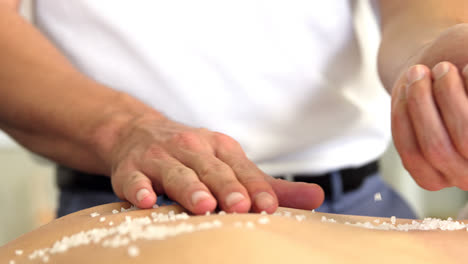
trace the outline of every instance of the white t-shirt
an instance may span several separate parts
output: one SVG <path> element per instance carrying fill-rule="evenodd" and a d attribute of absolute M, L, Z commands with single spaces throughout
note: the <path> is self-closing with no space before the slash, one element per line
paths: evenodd
<path fill-rule="evenodd" d="M 185 0 L 164 1 L 58 0 L 38 0 L 36 7 L 36 22 L 43 32 L 64 52 L 77 68 L 92 78 L 115 89 L 124 91 L 140 99 L 174 120 L 193 126 L 224 132 L 239 141 L 249 157 L 266 172 L 273 175 L 287 173 L 319 173 L 338 168 L 361 165 L 380 156 L 386 147 L 390 136 L 389 121 L 389 98 L 376 77 L 375 58 L 366 59 L 360 40 L 356 31 L 352 1 L 266 0 L 244 0 L 230 1 L 208 0 L 193 1 Z"/>

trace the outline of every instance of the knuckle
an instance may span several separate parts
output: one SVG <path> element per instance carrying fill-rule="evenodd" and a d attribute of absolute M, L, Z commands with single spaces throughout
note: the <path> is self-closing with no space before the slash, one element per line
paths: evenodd
<path fill-rule="evenodd" d="M 148 147 L 145 154 L 145 157 L 155 159 L 161 159 L 165 157 L 167 155 L 165 150 L 162 147 L 153 145 L 149 147 Z"/>
<path fill-rule="evenodd" d="M 214 140 L 217 146 L 225 149 L 231 151 L 237 151 L 241 150 L 241 146 L 240 145 L 236 140 L 229 136 L 225 134 L 218 132 L 214 132 L 213 135 Z"/>
<path fill-rule="evenodd" d="M 192 150 L 196 150 L 200 148 L 201 144 L 200 141 L 200 137 L 198 133 L 191 131 L 185 131 L 177 133 L 171 137 L 170 142 L 175 145 L 181 148 Z"/>
<path fill-rule="evenodd" d="M 434 164 L 444 164 L 448 161 L 449 155 L 449 147 L 442 140 L 438 139 L 434 139 L 429 141 L 425 144 L 421 146 L 423 152 L 427 158 L 429 160 Z"/>
<path fill-rule="evenodd" d="M 191 182 L 183 179 L 186 178 L 193 178 L 190 176 L 194 173 L 191 169 L 184 166 L 174 166 L 169 169 L 168 170 L 164 176 L 163 184 L 165 188 L 174 187 L 178 187 L 180 188 L 181 183 L 186 183 Z"/>
<path fill-rule="evenodd" d="M 214 162 L 209 164 L 208 164 L 202 168 L 199 172 L 199 176 L 202 181 L 204 181 L 208 179 L 208 177 L 213 177 L 213 175 L 226 175 L 231 174 L 231 170 L 228 165 L 225 164 L 221 162 Z"/>

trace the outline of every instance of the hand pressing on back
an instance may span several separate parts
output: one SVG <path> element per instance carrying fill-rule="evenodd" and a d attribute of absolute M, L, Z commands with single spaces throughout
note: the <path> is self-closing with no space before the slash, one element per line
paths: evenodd
<path fill-rule="evenodd" d="M 265 211 L 272 214 L 278 206 L 282 206 L 306 209 L 312 209 L 317 207 L 322 203 L 324 195 L 322 189 L 316 184 L 294 183 L 275 179 L 261 171 L 253 162 L 249 160 L 238 142 L 224 134 L 201 128 L 193 128 L 164 118 L 143 117 L 133 121 L 122 131 L 107 155 L 109 164 L 112 169 L 111 179 L 113 188 L 118 197 L 129 201 L 141 208 L 150 208 L 155 202 L 158 195 L 165 194 L 175 201 L 195 214 L 202 214 L 208 211 L 213 211 L 218 205 L 223 211 L 232 212 Z"/>

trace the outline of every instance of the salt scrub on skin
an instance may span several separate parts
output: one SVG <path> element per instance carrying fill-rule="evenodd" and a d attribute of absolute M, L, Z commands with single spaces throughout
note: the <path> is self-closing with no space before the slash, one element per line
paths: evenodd
<path fill-rule="evenodd" d="M 270 219 L 268 217 L 264 216 L 265 217 L 262 217 L 258 219 L 258 223 L 262 224 L 266 224 L 270 222 Z"/>
<path fill-rule="evenodd" d="M 138 247 L 134 246 L 130 246 L 128 249 L 128 253 L 130 257 L 137 257 L 140 253 L 140 251 Z"/>
<path fill-rule="evenodd" d="M 447 219 L 448 220 L 443 220 L 435 218 L 426 218 L 422 221 L 417 221 L 413 220 L 411 223 L 401 224 L 396 225 L 396 217 L 392 216 L 390 223 L 384 222 L 380 224 L 380 220 L 376 218 L 373 222 L 379 225 L 375 225 L 368 221 L 366 222 L 359 222 L 355 223 L 345 222 L 344 224 L 363 228 L 381 230 L 407 231 L 422 230 L 422 231 L 437 230 L 449 231 L 465 229 L 465 227 L 468 232 L 468 225 L 458 221 L 453 221 L 452 217 Z M 324 216 L 322 216 L 321 221 L 322 222 L 336 223 L 336 220 L 330 218 L 328 219 Z"/>
<path fill-rule="evenodd" d="M 96 212 L 94 212 L 89 215 L 94 218 L 95 217 L 99 216 L 100 214 Z"/>
<path fill-rule="evenodd" d="M 191 224 L 184 222 L 174 225 L 156 224 L 153 222 L 170 222 L 189 218 L 188 214 L 184 213 L 177 214 L 171 211 L 168 214 L 156 213 L 143 217 L 133 218 L 127 215 L 124 221 L 115 227 L 101 228 L 96 228 L 76 233 L 58 240 L 50 247 L 35 250 L 27 257 L 31 260 L 40 259 L 44 262 L 49 261 L 49 258 L 56 254 L 65 252 L 73 248 L 92 244 L 114 248 L 128 246 L 127 252 L 131 256 L 137 256 L 139 253 L 139 249 L 133 245 L 129 247 L 129 243 L 139 240 L 163 240 L 172 237 L 184 234 L 223 227 L 223 223 L 219 220 L 208 221 L 197 224 Z M 252 222 L 246 224 L 247 228 L 254 226 Z"/>

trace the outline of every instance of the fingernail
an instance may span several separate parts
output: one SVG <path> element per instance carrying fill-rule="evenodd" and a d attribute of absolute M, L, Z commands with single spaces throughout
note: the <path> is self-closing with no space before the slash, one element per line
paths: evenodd
<path fill-rule="evenodd" d="M 261 192 L 255 196 L 254 200 L 257 207 L 262 210 L 265 210 L 269 208 L 275 204 L 275 200 L 274 199 L 269 193 L 265 192 Z"/>
<path fill-rule="evenodd" d="M 468 63 L 464 68 L 462 72 L 465 77 L 468 78 Z"/>
<path fill-rule="evenodd" d="M 239 192 L 232 192 L 227 196 L 225 201 L 227 206 L 230 207 L 239 202 L 245 199 L 245 196 Z"/>
<path fill-rule="evenodd" d="M 136 197 L 137 201 L 140 202 L 147 197 L 150 193 L 147 189 L 141 189 L 137 192 Z"/>
<path fill-rule="evenodd" d="M 418 81 L 424 78 L 425 74 L 425 72 L 421 65 L 415 65 L 410 68 L 407 73 L 408 85 L 410 85 L 417 81 Z"/>
<path fill-rule="evenodd" d="M 439 62 L 432 70 L 433 74 L 435 79 L 437 80 L 441 78 L 448 72 L 450 68 L 448 63 L 443 62 Z"/>
<path fill-rule="evenodd" d="M 191 197 L 192 201 L 192 203 L 194 206 L 200 201 L 211 197 L 211 195 L 205 191 L 197 191 L 193 193 Z"/>

